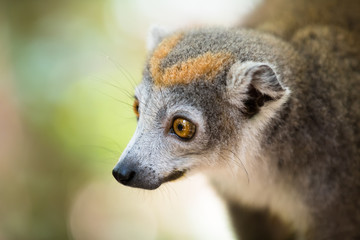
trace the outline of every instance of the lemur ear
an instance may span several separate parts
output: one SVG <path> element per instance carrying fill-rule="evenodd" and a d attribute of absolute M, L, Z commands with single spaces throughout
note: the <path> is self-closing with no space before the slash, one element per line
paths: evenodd
<path fill-rule="evenodd" d="M 290 91 L 282 85 L 272 67 L 268 63 L 250 62 L 236 62 L 230 69 L 227 78 L 227 92 L 230 103 L 236 105 L 246 113 L 251 116 L 256 114 L 266 103 L 278 101 Z"/>
<path fill-rule="evenodd" d="M 147 50 L 150 51 L 154 49 L 165 37 L 171 33 L 171 31 L 163 27 L 161 27 L 157 25 L 152 25 L 150 28 L 148 35 L 147 42 Z"/>

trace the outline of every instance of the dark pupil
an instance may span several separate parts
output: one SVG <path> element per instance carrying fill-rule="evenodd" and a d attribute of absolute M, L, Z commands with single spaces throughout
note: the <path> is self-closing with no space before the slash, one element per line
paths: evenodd
<path fill-rule="evenodd" d="M 178 124 L 177 127 L 179 131 L 182 131 L 184 127 L 182 124 Z"/>

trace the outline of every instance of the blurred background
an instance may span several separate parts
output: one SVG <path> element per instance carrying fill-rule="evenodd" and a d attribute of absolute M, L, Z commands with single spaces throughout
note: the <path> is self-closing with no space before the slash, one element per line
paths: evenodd
<path fill-rule="evenodd" d="M 224 206 L 208 184 L 205 177 L 198 175 L 173 183 L 166 184 L 154 191 L 148 191 L 123 187 L 113 179 L 111 172 L 136 127 L 136 120 L 131 108 L 134 86 L 141 81 L 141 73 L 146 56 L 146 40 L 149 27 L 154 23 L 173 29 L 192 26 L 212 25 L 231 26 L 239 22 L 249 10 L 255 6 L 258 0 L 155 0 L 49 1 L 1 0 L 0 5 L 0 240 L 46 239 L 107 240 L 224 239 L 234 239 Z"/>

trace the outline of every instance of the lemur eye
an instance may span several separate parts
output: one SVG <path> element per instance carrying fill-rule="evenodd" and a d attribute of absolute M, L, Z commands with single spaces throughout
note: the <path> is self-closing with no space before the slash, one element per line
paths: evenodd
<path fill-rule="evenodd" d="M 139 111 L 139 103 L 138 99 L 135 98 L 133 105 L 133 110 L 137 118 L 139 118 L 139 114 L 140 116 Z"/>
<path fill-rule="evenodd" d="M 173 125 L 172 127 L 175 134 L 181 138 L 186 139 L 190 139 L 194 136 L 196 128 L 195 126 L 196 125 L 191 122 L 185 119 L 181 118 L 178 118 L 174 120 Z"/>

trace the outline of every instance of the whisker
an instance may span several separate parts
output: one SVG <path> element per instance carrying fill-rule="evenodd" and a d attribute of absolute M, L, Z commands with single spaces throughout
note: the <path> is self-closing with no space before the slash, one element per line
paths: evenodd
<path fill-rule="evenodd" d="M 242 168 L 245 172 L 247 177 L 248 183 L 250 182 L 249 175 L 247 170 L 245 166 L 241 160 L 232 150 L 228 149 L 223 149 L 226 150 L 233 154 L 233 156 L 237 158 L 239 161 L 239 164 L 240 162 Z M 237 165 L 238 163 L 237 161 L 234 161 Z"/>
<path fill-rule="evenodd" d="M 117 62 L 109 56 L 106 56 L 106 59 L 112 63 L 123 75 L 130 83 L 131 84 L 134 89 L 137 85 L 135 78 L 119 63 Z"/>
<path fill-rule="evenodd" d="M 226 162 L 227 165 L 231 175 L 234 180 L 236 177 L 235 169 L 232 167 L 229 161 L 229 159 L 227 159 L 223 156 L 221 155 L 222 160 Z"/>
<path fill-rule="evenodd" d="M 112 83 L 107 81 L 107 82 L 104 83 L 115 88 L 120 91 L 125 95 L 131 99 L 132 100 L 134 99 L 134 95 L 131 94 L 131 93 L 124 89 L 119 86 L 116 85 Z"/>
<path fill-rule="evenodd" d="M 120 98 L 117 98 L 111 95 L 106 93 L 99 90 L 99 92 L 103 94 L 108 97 L 109 97 L 118 102 L 128 106 L 131 107 L 132 110 L 133 106 L 133 105 L 129 103 L 119 99 Z M 144 112 L 139 113 L 141 114 L 145 114 L 145 115 L 153 118 L 157 116 L 155 115 L 156 114 L 152 115 L 148 113 L 143 111 Z"/>

